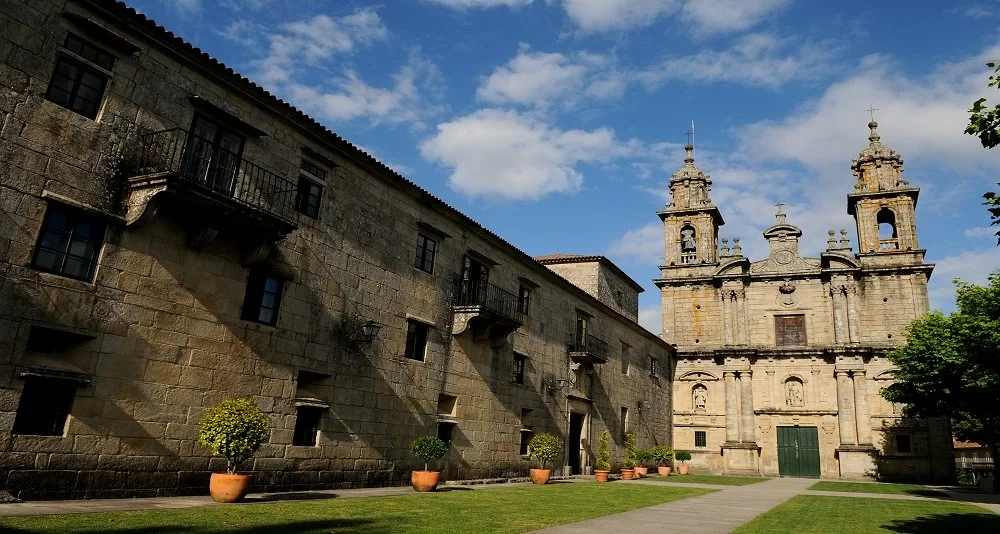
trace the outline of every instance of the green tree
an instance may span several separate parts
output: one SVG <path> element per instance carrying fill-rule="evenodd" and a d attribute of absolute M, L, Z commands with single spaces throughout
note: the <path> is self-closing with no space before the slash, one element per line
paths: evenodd
<path fill-rule="evenodd" d="M 907 329 L 907 342 L 889 354 L 889 359 L 898 369 L 895 373 L 895 383 L 881 391 L 888 401 L 905 404 L 904 416 L 945 416 L 950 418 L 954 434 L 960 439 L 977 442 L 989 447 L 994 461 L 994 481 L 1000 474 L 1000 270 L 990 275 L 987 288 L 956 280 L 957 310 L 947 315 L 935 312 L 913 322 Z"/>
<path fill-rule="evenodd" d="M 970 121 L 966 128 L 965 133 L 979 137 L 983 147 L 989 149 L 1000 145 L 1000 104 L 988 106 L 986 98 L 981 98 L 974 102 L 970 112 Z M 986 192 L 984 196 L 984 203 L 991 214 L 992 224 L 1000 224 L 1000 195 L 994 192 Z M 993 74 L 989 77 L 988 87 L 995 87 L 1000 89 L 1000 65 L 995 61 L 990 61 L 986 65 L 993 70 Z M 998 245 L 1000 245 L 1000 231 L 997 231 Z"/>

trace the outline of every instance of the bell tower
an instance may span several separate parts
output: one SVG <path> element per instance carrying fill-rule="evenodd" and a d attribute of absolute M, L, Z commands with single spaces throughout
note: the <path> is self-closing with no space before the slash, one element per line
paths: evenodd
<path fill-rule="evenodd" d="M 657 212 L 664 224 L 665 250 L 665 267 L 691 267 L 718 263 L 718 228 L 725 223 L 719 210 L 711 201 L 709 194 L 712 183 L 709 176 L 699 169 L 694 162 L 694 145 L 690 141 L 685 146 L 686 154 L 683 167 L 672 175 L 669 182 L 671 200 L 664 210 Z"/>
<path fill-rule="evenodd" d="M 903 161 L 898 153 L 882 144 L 877 129 L 878 123 L 873 120 L 868 124 L 870 129 L 869 144 L 852 163 L 853 174 L 857 179 L 854 192 L 848 195 L 848 213 L 855 217 L 858 235 L 859 255 L 863 261 L 875 262 L 880 265 L 899 264 L 922 264 L 925 250 L 919 249 L 916 230 L 915 211 L 919 189 L 909 186 L 909 182 L 902 177 Z"/>

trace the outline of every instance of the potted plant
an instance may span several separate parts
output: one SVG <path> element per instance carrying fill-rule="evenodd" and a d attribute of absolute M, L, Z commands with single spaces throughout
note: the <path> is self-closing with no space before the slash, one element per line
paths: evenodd
<path fill-rule="evenodd" d="M 658 467 L 658 474 L 662 476 L 668 476 L 671 469 L 669 464 L 673 458 L 674 453 L 672 448 L 666 445 L 658 445 L 653 447 L 650 451 L 653 461 L 655 461 Z"/>
<path fill-rule="evenodd" d="M 636 465 L 635 470 L 637 478 L 643 478 L 648 476 L 648 465 L 652 460 L 652 455 L 650 451 L 645 449 L 637 449 L 635 452 Z"/>
<path fill-rule="evenodd" d="M 268 437 L 269 420 L 252 400 L 245 398 L 227 399 L 207 409 L 200 420 L 199 443 L 210 448 L 214 454 L 225 456 L 227 460 L 227 473 L 212 473 L 210 480 L 210 493 L 214 501 L 226 503 L 238 502 L 244 499 L 249 488 L 251 476 L 237 473 L 240 464 L 252 457 Z"/>
<path fill-rule="evenodd" d="M 611 457 L 609 441 L 609 432 L 606 430 L 601 433 L 597 450 L 595 466 L 595 478 L 597 482 L 607 482 L 611 467 L 610 461 Z"/>
<path fill-rule="evenodd" d="M 416 492 L 431 492 L 435 490 L 440 478 L 440 471 L 429 471 L 429 462 L 440 459 L 448 453 L 448 447 L 443 440 L 433 436 L 419 436 L 411 443 L 411 450 L 416 457 L 424 462 L 426 468 L 422 471 L 414 469 L 411 474 L 411 485 Z"/>
<path fill-rule="evenodd" d="M 533 484 L 546 484 L 551 476 L 551 469 L 548 465 L 560 457 L 563 450 L 563 443 L 561 439 L 549 433 L 540 433 L 533 436 L 528 445 L 528 455 L 539 460 L 541 464 L 541 468 L 534 468 L 530 469 L 530 477 Z"/>
<path fill-rule="evenodd" d="M 689 470 L 686 461 L 691 460 L 691 454 L 686 451 L 678 451 L 675 456 L 676 459 L 682 463 L 678 467 L 678 471 L 680 475 L 687 475 Z"/>
<path fill-rule="evenodd" d="M 625 438 L 625 457 L 624 466 L 622 470 L 622 480 L 630 480 L 634 478 L 636 462 L 635 457 L 636 436 L 632 433 L 626 433 Z"/>

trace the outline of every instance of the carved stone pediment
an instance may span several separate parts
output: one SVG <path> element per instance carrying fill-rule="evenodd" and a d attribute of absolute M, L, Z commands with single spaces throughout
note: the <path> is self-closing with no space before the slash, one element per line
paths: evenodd
<path fill-rule="evenodd" d="M 780 274 L 787 273 L 820 272 L 820 260 L 812 258 L 803 258 L 792 252 L 786 250 L 773 253 L 768 259 L 752 263 L 750 269 L 751 274 Z"/>

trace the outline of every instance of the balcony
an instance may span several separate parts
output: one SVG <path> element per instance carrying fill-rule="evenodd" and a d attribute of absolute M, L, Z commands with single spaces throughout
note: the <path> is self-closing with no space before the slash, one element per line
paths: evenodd
<path fill-rule="evenodd" d="M 888 238 L 886 239 L 879 239 L 879 248 L 881 251 L 894 250 L 898 250 L 899 248 L 898 239 L 894 238 Z"/>
<path fill-rule="evenodd" d="M 608 360 L 609 348 L 608 343 L 589 334 L 581 335 L 570 335 L 568 342 L 567 341 L 570 358 L 577 363 L 592 364 L 605 364 Z"/>
<path fill-rule="evenodd" d="M 524 324 L 524 313 L 522 312 L 518 295 L 491 283 L 463 280 L 458 283 L 455 299 L 453 303 L 454 321 L 452 333 L 457 335 L 469 329 L 473 331 L 473 338 L 476 342 L 491 338 L 495 343 L 501 343 L 506 336 Z"/>
<path fill-rule="evenodd" d="M 188 243 L 193 247 L 203 246 L 213 239 L 222 226 L 235 227 L 242 235 L 262 235 L 273 241 L 297 228 L 296 205 L 297 184 L 243 158 L 241 153 L 227 151 L 179 127 L 141 135 L 132 156 L 123 163 L 120 174 L 126 181 L 126 220 L 129 225 L 145 222 L 157 212 L 159 206 L 149 210 L 150 202 L 162 193 L 170 193 L 185 221 L 195 224 Z"/>

